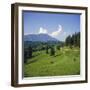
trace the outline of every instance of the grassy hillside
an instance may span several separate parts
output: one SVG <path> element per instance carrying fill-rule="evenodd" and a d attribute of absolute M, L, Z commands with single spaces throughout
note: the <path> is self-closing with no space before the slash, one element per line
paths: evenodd
<path fill-rule="evenodd" d="M 28 62 L 24 64 L 24 76 L 27 77 L 31 77 L 46 76 L 53 76 L 68 75 L 76 75 L 80 74 L 80 52 L 79 48 L 75 48 L 71 49 L 67 47 L 65 47 L 60 50 L 56 50 L 55 54 L 54 56 L 50 56 L 48 53 L 47 55 L 45 50 L 41 51 L 38 51 L 33 53 L 33 57 L 29 59 L 28 58 Z"/>

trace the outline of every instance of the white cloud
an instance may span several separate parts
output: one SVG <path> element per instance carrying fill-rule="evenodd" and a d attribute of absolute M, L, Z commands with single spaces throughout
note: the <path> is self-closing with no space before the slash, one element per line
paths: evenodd
<path fill-rule="evenodd" d="M 52 37 L 56 37 L 61 34 L 62 30 L 62 26 L 60 25 L 58 25 L 58 29 L 50 34 Z"/>
<path fill-rule="evenodd" d="M 46 34 L 47 32 L 47 30 L 42 27 L 40 27 L 39 31 L 39 35 L 41 33 Z"/>
<path fill-rule="evenodd" d="M 49 34 L 51 36 L 56 38 L 60 35 L 63 30 L 61 25 L 58 25 L 58 28 L 54 31 L 50 33 L 52 34 Z M 43 33 L 44 34 L 48 34 L 48 31 L 48 30 L 42 27 L 41 26 L 38 33 L 40 34 Z M 64 34 L 66 34 L 65 32 Z"/>
<path fill-rule="evenodd" d="M 26 32 L 28 33 L 24 33 L 24 35 L 27 35 L 32 34 L 34 33 Z"/>

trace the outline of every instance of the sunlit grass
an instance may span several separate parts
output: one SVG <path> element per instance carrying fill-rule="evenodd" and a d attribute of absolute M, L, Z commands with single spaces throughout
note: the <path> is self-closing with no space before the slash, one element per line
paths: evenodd
<path fill-rule="evenodd" d="M 31 77 L 46 76 L 53 76 L 68 75 L 79 75 L 80 73 L 80 52 L 79 48 L 75 48 L 71 49 L 66 47 L 64 48 L 63 48 L 60 50 L 56 50 L 55 56 L 50 56 L 50 54 L 46 54 L 46 52 L 45 51 L 41 51 L 35 52 L 34 51 L 33 56 L 30 60 L 29 58 L 28 61 L 25 65 L 24 63 L 24 76 L 27 77 Z"/>

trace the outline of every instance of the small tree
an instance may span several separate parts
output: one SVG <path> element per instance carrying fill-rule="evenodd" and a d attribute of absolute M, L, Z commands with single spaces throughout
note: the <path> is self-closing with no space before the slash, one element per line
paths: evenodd
<path fill-rule="evenodd" d="M 28 48 L 28 55 L 30 59 L 32 56 L 32 47 L 30 45 Z"/>
<path fill-rule="evenodd" d="M 46 47 L 46 54 L 50 53 L 48 51 L 48 44 Z"/>
<path fill-rule="evenodd" d="M 58 50 L 60 50 L 60 45 L 57 45 L 56 48 Z"/>
<path fill-rule="evenodd" d="M 51 56 L 55 55 L 55 51 L 54 47 L 51 47 L 50 50 L 50 54 Z"/>
<path fill-rule="evenodd" d="M 28 52 L 27 48 L 24 48 L 24 63 L 27 63 L 28 56 Z"/>
<path fill-rule="evenodd" d="M 67 46 L 71 45 L 71 36 L 70 35 L 66 38 L 66 42 L 65 40 L 66 43 L 66 47 Z"/>

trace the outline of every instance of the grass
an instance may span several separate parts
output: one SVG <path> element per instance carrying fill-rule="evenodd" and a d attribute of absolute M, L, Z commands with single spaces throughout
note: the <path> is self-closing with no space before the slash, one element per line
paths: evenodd
<path fill-rule="evenodd" d="M 33 58 L 27 60 L 29 61 L 25 64 L 24 65 L 24 76 L 27 77 L 31 77 L 46 76 L 53 76 L 68 75 L 79 75 L 80 73 L 80 52 L 79 48 L 75 48 L 71 49 L 67 47 L 65 47 L 60 50 L 56 50 L 55 56 L 51 56 L 44 51 L 40 51 L 36 52 L 33 53 Z"/>

